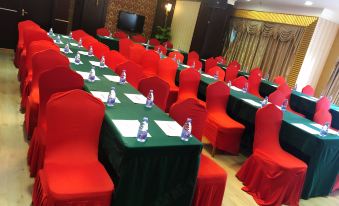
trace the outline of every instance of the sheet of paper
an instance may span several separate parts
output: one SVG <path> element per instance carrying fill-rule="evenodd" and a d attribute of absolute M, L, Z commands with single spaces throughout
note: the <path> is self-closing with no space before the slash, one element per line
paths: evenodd
<path fill-rule="evenodd" d="M 68 58 L 70 62 L 71 63 L 75 64 L 75 58 Z M 83 64 L 82 60 L 81 62 L 80 60 L 80 64 Z"/>
<path fill-rule="evenodd" d="M 140 94 L 125 94 L 127 93 L 123 94 L 128 97 L 133 103 L 138 104 L 145 104 L 146 102 L 146 97 Z"/>
<path fill-rule="evenodd" d="M 65 44 L 61 41 L 58 43 L 57 43 L 55 39 L 54 42 L 55 43 L 58 44 Z"/>
<path fill-rule="evenodd" d="M 77 47 L 78 47 L 78 43 L 70 43 L 70 45 Z M 81 47 L 83 47 L 82 45 Z"/>
<path fill-rule="evenodd" d="M 242 91 L 242 89 L 240 89 L 234 86 L 231 86 L 231 89 L 237 91 Z"/>
<path fill-rule="evenodd" d="M 61 35 L 63 38 L 70 39 L 70 37 L 66 35 Z"/>
<path fill-rule="evenodd" d="M 79 51 L 79 54 L 88 56 L 88 52 L 86 51 Z"/>
<path fill-rule="evenodd" d="M 60 48 L 60 51 L 64 53 L 65 53 L 64 48 Z M 74 53 L 69 49 L 68 55 L 69 54 Z"/>
<path fill-rule="evenodd" d="M 82 76 L 84 80 L 87 80 L 89 76 L 89 72 L 87 72 L 75 71 Z M 95 80 L 95 81 L 100 80 L 96 75 Z"/>
<path fill-rule="evenodd" d="M 203 76 L 209 78 L 215 78 L 213 76 L 206 74 L 200 74 Z"/>
<path fill-rule="evenodd" d="M 89 61 L 90 63 L 91 64 L 96 67 L 99 67 L 100 66 L 100 62 L 94 61 Z M 104 67 L 106 68 L 108 66 L 105 65 Z"/>
<path fill-rule="evenodd" d="M 98 98 L 103 102 L 107 102 L 108 97 L 109 93 L 109 92 L 93 91 L 91 91 L 92 95 L 96 97 L 97 98 Z M 116 98 L 115 103 L 121 103 L 118 98 Z"/>
<path fill-rule="evenodd" d="M 109 75 L 103 75 L 104 77 L 110 81 L 115 82 L 120 82 L 120 77 L 119 76 Z"/>
<path fill-rule="evenodd" d="M 140 123 L 138 120 L 112 120 L 113 124 L 117 127 L 120 133 L 123 137 L 137 137 L 137 134 L 139 129 Z M 147 137 L 151 137 L 151 136 L 148 132 Z"/>
<path fill-rule="evenodd" d="M 180 137 L 182 132 L 182 126 L 181 126 L 175 121 L 167 121 L 155 120 L 155 122 L 162 130 L 167 136 L 171 136 Z"/>
<path fill-rule="evenodd" d="M 311 125 L 319 129 L 319 130 L 322 129 L 323 126 L 319 124 L 315 123 L 311 123 Z M 335 131 L 336 130 L 330 129 L 327 131 L 331 134 L 337 135 L 339 133 Z"/>
<path fill-rule="evenodd" d="M 181 66 L 186 68 L 190 68 L 191 67 L 185 64 L 178 64 Z"/>
<path fill-rule="evenodd" d="M 312 101 L 316 101 L 319 99 L 311 96 L 306 96 L 300 95 L 302 98 L 307 99 Z"/>
<path fill-rule="evenodd" d="M 249 99 L 241 99 L 244 101 L 252 105 L 257 107 L 261 107 L 261 103 L 259 103 L 253 100 Z"/>
<path fill-rule="evenodd" d="M 319 134 L 320 131 L 318 131 L 307 126 L 303 124 L 299 123 L 293 123 L 291 124 L 303 130 L 312 134 Z"/>

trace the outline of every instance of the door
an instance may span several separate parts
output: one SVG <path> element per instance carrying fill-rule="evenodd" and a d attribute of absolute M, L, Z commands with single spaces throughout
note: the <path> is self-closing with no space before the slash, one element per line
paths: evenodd
<path fill-rule="evenodd" d="M 37 23 L 42 28 L 46 30 L 48 30 L 51 26 L 53 7 L 54 0 L 21 0 L 21 20 L 31 20 Z"/>
<path fill-rule="evenodd" d="M 0 48 L 15 48 L 17 40 L 17 26 L 18 20 L 20 16 L 19 8 L 20 6 L 21 0 L 0 0 L 0 30 L 1 28 L 0 37 Z"/>

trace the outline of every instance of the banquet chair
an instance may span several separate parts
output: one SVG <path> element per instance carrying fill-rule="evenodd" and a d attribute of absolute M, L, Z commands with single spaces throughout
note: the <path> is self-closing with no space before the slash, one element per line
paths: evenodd
<path fill-rule="evenodd" d="M 313 121 L 321 125 L 324 125 L 327 121 L 331 126 L 332 121 L 332 117 L 331 113 L 327 110 L 319 110 L 314 114 Z"/>
<path fill-rule="evenodd" d="M 114 33 L 113 36 L 114 38 L 123 39 L 128 38 L 128 36 L 125 32 L 121 31 L 118 31 Z"/>
<path fill-rule="evenodd" d="M 83 30 L 81 29 L 77 30 L 72 31 L 72 38 L 77 41 L 81 40 L 79 39 L 82 38 L 83 38 L 87 36 L 91 36 Z"/>
<path fill-rule="evenodd" d="M 253 75 L 260 76 L 260 79 L 263 75 L 263 73 L 261 69 L 259 68 L 255 68 L 250 71 L 250 76 Z"/>
<path fill-rule="evenodd" d="M 188 60 L 187 58 L 188 62 L 190 60 L 200 60 L 199 54 L 195 51 L 192 51 L 188 53 Z"/>
<path fill-rule="evenodd" d="M 175 56 L 177 62 L 178 59 L 180 63 L 183 63 L 184 59 L 184 55 L 178 51 L 173 51 L 169 53 L 168 56 L 169 57 L 173 59 Z"/>
<path fill-rule="evenodd" d="M 28 96 L 23 96 L 21 101 L 25 101 L 26 110 L 25 115 L 24 124 L 25 132 L 28 138 L 30 138 L 37 123 L 38 114 L 39 98 L 39 80 L 41 73 L 57 66 L 69 67 L 69 61 L 67 57 L 63 55 L 59 52 L 54 50 L 45 50 L 35 55 L 32 59 L 32 66 L 33 70 L 32 73 L 32 80 L 30 92 Z"/>
<path fill-rule="evenodd" d="M 281 76 L 278 76 L 274 78 L 273 82 L 279 85 L 285 84 L 286 82 L 285 78 Z"/>
<path fill-rule="evenodd" d="M 144 56 L 145 51 L 146 51 L 144 47 L 142 45 L 138 44 L 134 44 L 130 46 L 129 55 L 129 59 L 134 62 L 138 64 L 140 64 L 143 56 Z"/>
<path fill-rule="evenodd" d="M 120 39 L 119 42 L 119 51 L 121 54 L 127 58 L 129 58 L 129 54 L 130 48 L 133 44 L 134 45 L 133 41 L 127 38 L 122 38 L 124 39 Z"/>
<path fill-rule="evenodd" d="M 219 63 L 217 64 L 221 64 L 225 65 L 226 63 L 226 59 L 222 56 L 218 56 L 214 58 L 216 59 L 215 60 Z"/>
<path fill-rule="evenodd" d="M 95 38 L 91 36 L 86 36 L 82 37 L 82 43 L 83 47 L 87 49 L 87 51 L 90 47 L 91 45 L 93 48 L 93 45 L 98 43 L 98 40 Z M 94 49 L 93 50 L 94 52 Z"/>
<path fill-rule="evenodd" d="M 170 58 L 160 59 L 158 66 L 158 77 L 165 81 L 169 84 L 170 88 L 170 91 L 168 99 L 166 106 L 166 110 L 164 111 L 168 112 L 170 108 L 171 105 L 177 100 L 178 92 L 179 88 L 175 85 L 175 79 L 178 66 L 177 63 Z"/>
<path fill-rule="evenodd" d="M 105 63 L 106 61 L 106 56 L 105 56 L 110 50 L 108 46 L 98 41 L 94 43 L 93 42 L 92 49 L 93 47 L 93 52 L 94 56 L 98 58 L 100 60 L 104 55 L 105 57 Z"/>
<path fill-rule="evenodd" d="M 29 148 L 27 158 L 28 161 L 30 174 L 32 177 L 36 175 L 39 169 L 43 168 L 43 164 L 45 147 L 46 121 L 46 105 L 51 95 L 55 93 L 60 92 L 67 91 L 75 89 L 82 89 L 84 85 L 84 81 L 82 77 L 74 71 L 67 67 L 63 66 L 58 66 L 44 72 L 40 75 L 39 82 L 39 94 L 39 108 L 37 125 L 34 129 L 32 137 L 29 144 Z"/>
<path fill-rule="evenodd" d="M 221 68 L 219 66 L 215 66 L 211 68 L 206 73 L 212 76 L 213 77 L 217 72 L 218 74 L 218 79 L 221 81 L 223 81 L 225 77 L 225 71 Z"/>
<path fill-rule="evenodd" d="M 158 45 L 154 47 L 154 51 L 158 52 L 159 51 L 164 55 L 168 54 L 167 53 L 167 48 L 165 46 L 161 45 Z"/>
<path fill-rule="evenodd" d="M 280 205 L 284 204 L 289 205 L 299 205 L 300 196 L 302 191 L 307 169 L 307 165 L 302 161 L 293 156 L 282 149 L 279 143 L 279 133 L 283 117 L 282 111 L 272 104 L 268 104 L 267 106 L 257 111 L 255 119 L 255 129 L 253 149 L 253 153 L 245 162 L 237 173 L 236 175 L 241 182 L 243 182 L 244 187 L 242 189 L 253 197 L 257 204 L 262 205 Z"/>
<path fill-rule="evenodd" d="M 216 61 L 213 57 L 209 57 L 211 58 L 206 59 L 204 71 L 206 72 L 204 73 L 208 73 L 209 69 L 214 67 L 218 65 L 217 63 L 217 59 Z"/>
<path fill-rule="evenodd" d="M 197 95 L 200 82 L 200 73 L 196 70 L 188 68 L 181 71 L 179 77 L 179 88 L 177 102 L 183 101 L 183 100 L 191 98 L 197 99 Z"/>
<path fill-rule="evenodd" d="M 102 27 L 104 28 L 99 28 L 96 30 L 96 34 L 102 36 L 109 36 L 110 35 L 110 31 L 106 28 Z"/>
<path fill-rule="evenodd" d="M 166 48 L 172 49 L 173 47 L 173 45 L 170 41 L 166 41 L 161 44 Z"/>
<path fill-rule="evenodd" d="M 164 111 L 165 111 L 169 93 L 170 88 L 168 83 L 156 76 L 152 76 L 154 77 L 149 77 L 141 80 L 139 84 L 138 90 L 146 97 L 148 96 L 150 90 L 153 90 L 154 98 L 154 102 L 158 107 Z"/>
<path fill-rule="evenodd" d="M 277 90 L 273 92 L 268 96 L 268 101 L 277 106 L 281 107 L 283 103 L 286 98 L 284 94 L 279 90 Z"/>
<path fill-rule="evenodd" d="M 105 206 L 110 206 L 114 185 L 110 177 L 107 173 L 104 167 L 98 160 L 98 151 L 99 137 L 101 126 L 104 116 L 105 106 L 100 100 L 92 96 L 91 94 L 81 90 L 72 90 L 70 91 L 53 94 L 47 104 L 46 109 L 46 123 L 47 129 L 46 133 L 44 167 L 39 170 L 34 182 L 32 198 L 34 205 L 57 205 L 92 206 L 96 205 Z"/>
<path fill-rule="evenodd" d="M 146 37 L 142 36 L 144 35 L 138 34 L 133 36 L 132 37 L 131 39 L 135 42 L 138 43 L 146 43 L 147 40 Z"/>
<path fill-rule="evenodd" d="M 192 68 L 194 64 L 194 69 L 198 71 L 201 70 L 202 70 L 202 62 L 198 59 L 190 59 L 187 61 L 187 65 L 191 67 Z"/>
<path fill-rule="evenodd" d="M 240 76 L 235 79 L 231 81 L 232 86 L 234 86 L 240 89 L 243 89 L 248 81 L 244 76 Z"/>
<path fill-rule="evenodd" d="M 155 39 L 157 38 L 152 38 L 149 40 L 149 44 L 153 46 L 161 45 L 160 44 L 159 40 Z"/>
<path fill-rule="evenodd" d="M 113 50 L 111 50 L 105 54 L 105 62 L 108 67 L 114 71 L 115 71 L 117 66 L 120 64 L 124 63 L 128 61 L 129 60 L 117 51 Z"/>
<path fill-rule="evenodd" d="M 288 83 L 284 83 L 279 86 L 278 86 L 277 90 L 281 91 L 284 95 L 285 99 L 287 99 L 289 101 L 287 106 L 287 110 L 293 113 L 302 117 L 304 117 L 306 116 L 293 110 L 290 106 L 290 97 L 292 92 L 291 88 L 286 84 Z"/>
<path fill-rule="evenodd" d="M 301 92 L 304 94 L 311 96 L 314 96 L 314 90 L 312 86 L 308 85 L 306 85 L 302 90 Z"/>
<path fill-rule="evenodd" d="M 128 82 L 129 83 L 136 89 L 138 89 L 139 85 L 139 83 L 142 79 L 146 78 L 142 71 L 142 66 L 134 62 L 130 61 L 126 61 L 126 62 L 119 64 L 116 68 L 115 72 L 119 75 L 121 75 L 122 71 L 125 70 L 126 74 L 126 78 Z"/>
<path fill-rule="evenodd" d="M 251 72 L 248 78 L 248 93 L 252 94 L 260 98 L 262 98 L 260 94 L 259 93 L 259 89 L 261 81 L 261 80 L 262 75 L 260 75 L 260 72 L 253 71 L 255 72 Z"/>
<path fill-rule="evenodd" d="M 239 71 L 241 69 L 241 65 L 239 64 L 237 60 L 234 60 L 228 64 L 228 67 L 237 67 Z"/>
<path fill-rule="evenodd" d="M 242 124 L 234 120 L 227 114 L 226 109 L 228 101 L 230 94 L 230 89 L 223 81 L 219 81 L 211 84 L 207 87 L 206 106 L 208 114 L 207 119 L 204 130 L 204 135 L 209 141 L 213 147 L 212 156 L 214 156 L 217 149 L 227 152 L 231 154 L 238 154 L 239 151 L 241 138 L 245 128 Z"/>
<path fill-rule="evenodd" d="M 317 101 L 316 106 L 315 112 L 322 110 L 327 110 L 327 112 L 330 108 L 331 103 L 329 99 L 325 96 L 322 97 Z"/>
<path fill-rule="evenodd" d="M 237 78 L 239 71 L 239 67 L 235 66 L 229 66 L 226 68 L 225 75 L 225 82 L 232 81 Z"/>
<path fill-rule="evenodd" d="M 156 76 L 158 72 L 158 66 L 160 58 L 159 54 L 157 53 L 153 50 L 147 50 L 149 51 L 145 51 L 143 56 L 141 60 L 141 64 L 143 68 L 143 72 L 147 77 Z"/>

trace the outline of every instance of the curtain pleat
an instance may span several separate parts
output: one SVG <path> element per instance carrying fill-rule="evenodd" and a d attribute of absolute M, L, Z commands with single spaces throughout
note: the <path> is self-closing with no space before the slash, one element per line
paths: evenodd
<path fill-rule="evenodd" d="M 328 96 L 332 96 L 332 103 L 337 104 L 338 106 L 339 102 L 339 61 L 336 65 L 335 69 L 333 71 L 326 87 L 322 95 Z"/>

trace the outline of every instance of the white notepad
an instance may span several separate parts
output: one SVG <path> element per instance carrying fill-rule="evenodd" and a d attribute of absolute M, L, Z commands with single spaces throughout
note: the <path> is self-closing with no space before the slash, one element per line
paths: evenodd
<path fill-rule="evenodd" d="M 137 137 L 138 131 L 140 126 L 140 122 L 137 120 L 112 120 L 113 124 L 117 127 L 120 133 L 123 137 Z M 148 132 L 147 137 L 151 137 L 151 136 Z"/>
<path fill-rule="evenodd" d="M 162 130 L 167 136 L 171 136 L 180 137 L 182 132 L 182 126 L 180 125 L 175 121 L 167 121 L 155 120 L 155 122 Z"/>
<path fill-rule="evenodd" d="M 88 56 L 88 52 L 86 51 L 79 51 L 78 50 L 79 54 Z"/>
<path fill-rule="evenodd" d="M 70 45 L 77 47 L 78 47 L 78 43 L 70 43 Z M 83 47 L 82 45 L 81 47 Z"/>
<path fill-rule="evenodd" d="M 75 58 L 68 58 L 70 62 L 71 63 L 75 64 Z M 79 64 L 83 64 L 83 62 L 81 60 Z"/>
<path fill-rule="evenodd" d="M 96 97 L 97 98 L 98 98 L 103 102 L 107 102 L 108 97 L 109 93 L 109 92 L 93 91 L 91 91 L 92 95 Z M 117 97 L 116 98 L 115 103 L 121 103 Z"/>
<path fill-rule="evenodd" d="M 120 76 L 108 75 L 103 75 L 104 77 L 110 81 L 115 82 L 120 82 Z"/>
<path fill-rule="evenodd" d="M 291 124 L 303 130 L 312 134 L 318 134 L 321 132 L 319 131 L 318 131 L 307 126 L 303 124 L 299 123 L 293 123 Z"/>
<path fill-rule="evenodd" d="M 89 72 L 87 72 L 75 71 L 83 77 L 83 79 L 87 80 L 89 76 Z M 95 80 L 95 81 L 100 80 L 96 75 Z"/>
<path fill-rule="evenodd" d="M 259 103 L 253 100 L 249 99 L 241 99 L 244 101 L 252 105 L 257 107 L 261 107 L 261 103 Z"/>
<path fill-rule="evenodd" d="M 319 130 L 322 129 L 323 126 L 319 124 L 315 123 L 311 123 L 311 125 L 319 129 Z M 338 134 L 335 130 L 331 129 L 330 130 L 329 128 L 328 133 L 336 135 Z"/>
<path fill-rule="evenodd" d="M 237 91 L 242 91 L 242 90 L 234 86 L 231 86 L 231 89 Z"/>
<path fill-rule="evenodd" d="M 62 35 L 62 37 L 67 39 L 71 39 L 70 36 L 64 35 Z"/>
<path fill-rule="evenodd" d="M 200 74 L 203 76 L 209 78 L 215 78 L 211 76 L 212 75 L 204 74 Z"/>
<path fill-rule="evenodd" d="M 62 41 L 58 42 L 55 40 L 54 39 L 54 43 L 59 44 L 64 44 Z"/>
<path fill-rule="evenodd" d="M 145 104 L 146 102 L 147 97 L 146 99 L 146 97 L 140 94 L 129 94 L 125 93 L 124 95 L 128 97 L 133 103 L 138 104 Z"/>
<path fill-rule="evenodd" d="M 91 65 L 98 67 L 100 67 L 100 62 L 94 61 L 89 61 Z M 105 68 L 107 68 L 106 64 L 104 67 Z"/>

